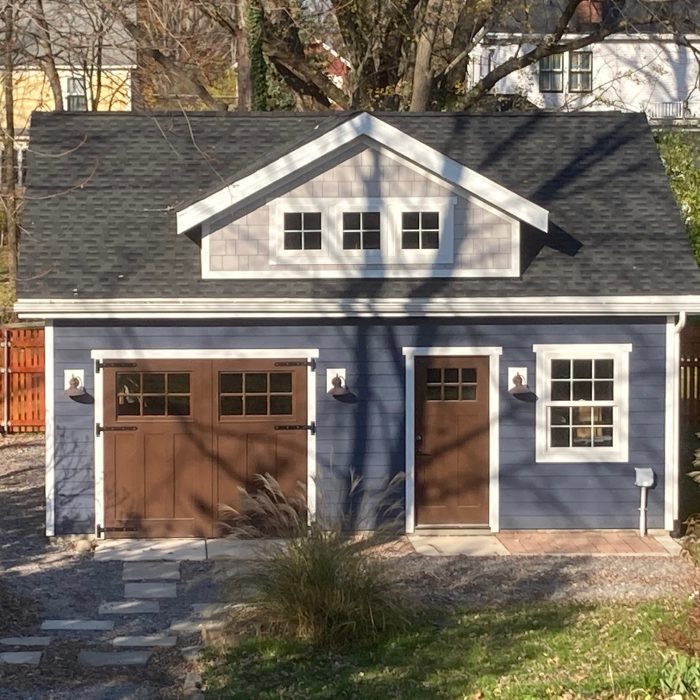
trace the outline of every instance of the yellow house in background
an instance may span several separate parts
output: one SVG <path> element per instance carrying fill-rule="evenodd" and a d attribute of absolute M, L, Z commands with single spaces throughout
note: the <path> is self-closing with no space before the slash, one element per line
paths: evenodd
<path fill-rule="evenodd" d="M 132 66 L 104 67 L 100 70 L 77 71 L 74 67 L 59 67 L 58 72 L 61 83 L 64 111 L 129 111 L 132 106 Z M 25 153 L 29 142 L 29 129 L 33 111 L 53 111 L 55 107 L 54 96 L 47 76 L 41 68 L 29 66 L 18 66 L 14 72 L 13 90 L 14 104 L 15 146 L 17 154 L 17 165 L 18 185 L 23 185 Z M 3 91 L 0 91 L 0 126 L 5 127 Z"/>
<path fill-rule="evenodd" d="M 136 52 L 133 40 L 115 16 L 105 16 L 100 4 L 60 0 L 44 0 L 42 8 L 50 34 L 48 43 L 42 40 L 42 27 L 33 4 L 25 3 L 18 9 L 15 26 L 17 39 L 16 63 L 13 68 L 14 130 L 13 134 L 18 166 L 18 184 L 23 184 L 25 153 L 28 146 L 31 116 L 34 111 L 52 111 L 56 109 L 54 92 L 44 68 L 45 62 L 50 60 L 55 64 L 60 83 L 63 103 L 60 108 L 67 111 L 126 111 L 132 108 L 133 73 L 136 66 Z M 0 127 L 6 127 L 3 76 L 0 72 Z M 127 0 L 126 7 L 135 20 L 135 6 L 130 6 Z"/>
<path fill-rule="evenodd" d="M 73 68 L 58 68 L 63 96 L 63 109 L 69 111 L 119 111 L 130 110 L 132 101 L 131 86 L 131 67 L 112 67 L 90 72 L 78 72 Z M 15 70 L 14 79 L 14 114 L 16 135 L 20 139 L 26 138 L 32 112 L 36 110 L 51 111 L 55 109 L 54 97 L 48 80 L 43 70 L 32 67 L 21 67 Z"/>

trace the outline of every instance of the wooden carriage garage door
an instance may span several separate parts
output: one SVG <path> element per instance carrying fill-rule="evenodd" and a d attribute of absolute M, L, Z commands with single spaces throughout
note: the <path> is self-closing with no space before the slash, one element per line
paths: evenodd
<path fill-rule="evenodd" d="M 241 506 L 240 488 L 251 488 L 254 474 L 270 472 L 288 492 L 305 481 L 307 465 L 307 369 L 304 363 L 279 360 L 226 360 L 216 361 L 194 360 L 104 362 L 104 426 L 97 426 L 104 442 L 104 463 L 105 535 L 115 537 L 166 537 L 217 536 L 218 505 Z"/>
<path fill-rule="evenodd" d="M 415 454 L 416 476 L 416 525 L 488 525 L 489 481 L 489 357 L 416 357 L 416 437 Z"/>

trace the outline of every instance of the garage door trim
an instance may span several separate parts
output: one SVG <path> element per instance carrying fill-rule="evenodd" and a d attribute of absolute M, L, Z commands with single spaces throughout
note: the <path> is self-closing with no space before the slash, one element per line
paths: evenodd
<path fill-rule="evenodd" d="M 213 349 L 209 350 L 195 349 L 92 349 L 91 354 L 92 361 L 105 360 L 123 361 L 130 360 L 185 360 L 250 359 L 311 360 L 319 357 L 319 349 L 306 348 L 302 349 Z M 103 523 L 105 514 L 104 491 L 104 441 L 102 437 L 94 437 L 95 484 L 95 523 Z M 307 488 L 308 508 L 313 519 L 316 512 L 316 436 L 309 431 L 307 435 Z M 104 424 L 104 406 L 103 373 L 95 371 L 94 419 L 96 423 Z M 316 381 L 313 366 L 308 366 L 307 397 L 308 419 L 309 423 L 316 422 Z"/>

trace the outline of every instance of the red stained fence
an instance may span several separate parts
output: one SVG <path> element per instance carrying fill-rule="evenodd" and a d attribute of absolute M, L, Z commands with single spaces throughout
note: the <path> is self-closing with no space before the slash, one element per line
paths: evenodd
<path fill-rule="evenodd" d="M 44 358 L 44 327 L 17 325 L 0 326 L 0 415 L 2 432 L 32 432 L 43 431 L 45 427 Z"/>

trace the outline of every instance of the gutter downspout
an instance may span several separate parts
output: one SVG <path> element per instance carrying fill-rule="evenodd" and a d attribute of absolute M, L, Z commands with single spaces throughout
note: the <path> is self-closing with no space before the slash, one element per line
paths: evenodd
<path fill-rule="evenodd" d="M 679 514 L 679 508 L 680 466 L 679 462 L 680 454 L 680 336 L 687 322 L 687 315 L 686 311 L 680 311 L 677 322 L 673 325 L 673 335 L 674 379 L 672 388 L 673 392 L 673 452 L 672 456 L 674 465 L 672 486 L 673 490 L 673 515 L 674 519 L 673 526 L 674 532 L 679 526 L 677 522 Z"/>

